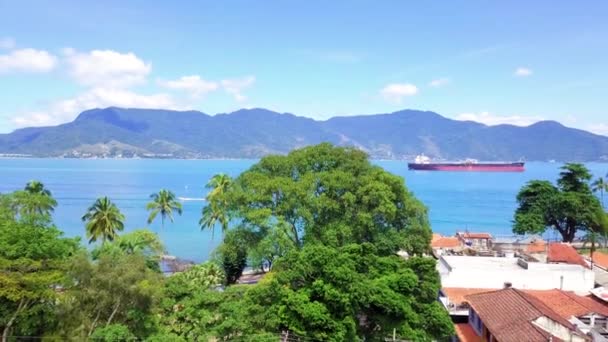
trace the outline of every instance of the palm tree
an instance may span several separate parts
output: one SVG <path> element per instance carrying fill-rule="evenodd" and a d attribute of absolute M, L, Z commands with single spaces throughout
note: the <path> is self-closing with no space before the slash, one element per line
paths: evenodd
<path fill-rule="evenodd" d="M 207 184 L 206 188 L 211 190 L 207 193 L 206 199 L 209 204 L 202 209 L 202 216 L 199 222 L 201 229 L 207 228 L 212 230 L 212 239 L 213 237 L 216 223 L 220 223 L 223 235 L 228 230 L 228 224 L 230 220 L 229 214 L 228 203 L 226 195 L 232 185 L 232 178 L 225 174 L 221 173 L 213 176 Z"/>
<path fill-rule="evenodd" d="M 594 192 L 600 192 L 600 196 L 602 205 L 603 208 L 604 206 L 604 202 L 603 195 L 605 191 L 608 191 L 608 182 L 602 177 L 600 177 L 594 181 L 591 185 Z"/>
<path fill-rule="evenodd" d="M 182 204 L 177 200 L 175 195 L 173 192 L 163 189 L 162 189 L 157 193 L 155 193 L 149 196 L 153 200 L 147 204 L 146 209 L 149 211 L 151 211 L 147 221 L 148 224 L 151 224 L 160 212 L 161 218 L 161 232 L 164 228 L 165 217 L 168 217 L 172 223 L 173 221 L 173 216 L 172 214 L 174 209 L 180 216 L 182 213 Z"/>
<path fill-rule="evenodd" d="M 49 218 L 57 205 L 56 201 L 49 190 L 44 187 L 43 183 L 34 180 L 27 183 L 24 190 L 14 192 L 14 210 L 23 217 L 45 217 Z"/>
<path fill-rule="evenodd" d="M 107 240 L 112 241 L 117 235 L 117 231 L 122 231 L 124 227 L 123 221 L 126 219 L 117 206 L 106 197 L 102 197 L 97 199 L 91 207 L 89 207 L 86 214 L 82 216 L 83 222 L 86 222 L 86 230 L 89 243 L 97 241 L 97 239 L 101 238 L 104 244 Z"/>
<path fill-rule="evenodd" d="M 35 180 L 31 180 L 31 181 L 27 183 L 24 189 L 27 192 L 31 194 L 38 194 L 43 195 L 48 197 L 52 197 L 50 190 L 46 189 L 43 183 L 39 181 Z"/>

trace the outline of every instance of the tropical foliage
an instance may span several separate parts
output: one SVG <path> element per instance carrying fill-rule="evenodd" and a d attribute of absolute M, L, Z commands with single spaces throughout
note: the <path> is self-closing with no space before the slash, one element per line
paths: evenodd
<path fill-rule="evenodd" d="M 232 181 L 231 177 L 225 174 L 215 174 L 206 185 L 206 187 L 209 191 L 206 196 L 207 206 L 203 207 L 202 212 L 202 216 L 199 222 L 201 229 L 211 229 L 214 236 L 215 226 L 219 223 L 221 227 L 222 235 L 224 235 L 227 230 L 230 219 L 230 214 L 229 203 L 227 198 L 227 194 L 232 185 Z"/>
<path fill-rule="evenodd" d="M 278 340 L 283 331 L 304 340 L 343 341 L 381 341 L 395 333 L 406 339 L 419 341 L 446 340 L 453 334 L 453 326 L 447 313 L 436 300 L 440 283 L 434 259 L 423 256 L 427 252 L 431 236 L 426 207 L 405 187 L 403 179 L 372 165 L 362 151 L 322 144 L 294 151 L 287 156 L 267 156 L 234 179 L 224 175 L 215 175 L 208 185 L 209 190 L 201 224 L 205 228 L 222 227 L 223 239 L 209 261 L 170 276 L 162 276 L 161 258 L 164 249 L 158 235 L 148 230 L 132 230 L 123 234 L 125 219 L 118 207 L 106 197 L 98 199 L 83 217 L 89 242 L 103 241 L 88 251 L 76 239 L 66 239 L 52 224 L 52 218 L 46 210 L 21 210 L 15 205 L 17 196 L 51 196 L 32 183 L 31 190 L 0 196 L 0 287 L 0 327 L 6 335 L 35 336 L 68 341 L 99 340 L 197 341 L 216 340 Z M 171 193 L 162 191 L 151 198 L 151 222 L 157 215 L 171 219 L 172 213 L 181 211 Z M 236 284 L 248 265 L 267 273 L 256 285 Z M 397 254 L 404 250 L 411 256 L 406 260 Z"/>
<path fill-rule="evenodd" d="M 544 180 L 534 180 L 527 183 L 519 192 L 517 196 L 518 207 L 515 213 L 513 231 L 518 234 L 533 233 L 542 233 L 549 229 L 553 229 L 561 235 L 564 242 L 572 242 L 578 232 L 590 232 L 602 234 L 608 230 L 608 219 L 598 199 L 593 195 L 589 183 L 592 177 L 588 169 L 583 164 L 566 164 L 561 169 L 561 173 L 556 185 Z"/>
<path fill-rule="evenodd" d="M 106 197 L 103 197 L 96 200 L 94 204 L 88 209 L 86 214 L 82 217 L 82 221 L 86 223 L 86 232 L 90 243 L 94 242 L 100 239 L 105 243 L 107 241 L 111 241 L 115 239 L 118 231 L 122 231 L 124 228 L 124 223 L 125 218 L 117 206 Z"/>
<path fill-rule="evenodd" d="M 147 221 L 148 225 L 152 223 L 158 214 L 162 215 L 161 216 L 161 228 L 165 229 L 164 228 L 165 219 L 168 218 L 173 223 L 173 211 L 176 211 L 180 216 L 182 213 L 182 205 L 176 198 L 175 194 L 168 190 L 163 189 L 156 193 L 149 196 L 153 200 L 147 204 L 146 209 L 151 212 Z"/>

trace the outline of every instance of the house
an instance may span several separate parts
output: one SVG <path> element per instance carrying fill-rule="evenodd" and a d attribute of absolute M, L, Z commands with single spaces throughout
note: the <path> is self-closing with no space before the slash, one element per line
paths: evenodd
<path fill-rule="evenodd" d="M 531 250 L 537 250 L 542 246 L 541 252 L 545 250 L 545 243 L 541 236 L 537 235 L 513 235 L 511 236 L 495 236 L 492 242 L 493 249 L 498 251 L 507 252 L 522 252 Z"/>
<path fill-rule="evenodd" d="M 496 289 L 478 288 L 466 288 L 444 287 L 440 291 L 439 296 L 439 300 L 447 310 L 453 322 L 458 323 L 465 323 L 468 321 L 469 309 L 469 305 L 466 300 L 465 297 L 472 294 L 494 291 Z"/>
<path fill-rule="evenodd" d="M 580 255 L 576 249 L 569 243 L 560 243 L 550 243 L 543 247 L 539 246 L 531 246 L 527 250 L 525 254 L 540 262 L 556 264 L 569 264 L 580 265 L 587 268 L 591 268 L 589 264 L 582 255 Z"/>
<path fill-rule="evenodd" d="M 444 254 L 446 252 L 450 251 L 461 252 L 463 245 L 459 238 L 455 237 L 451 237 L 443 236 L 439 234 L 433 233 L 431 243 L 431 247 L 435 253 L 435 254 L 440 255 Z"/>
<path fill-rule="evenodd" d="M 455 325 L 458 339 L 463 342 L 482 341 L 518 342 L 522 341 L 533 342 L 544 342 L 553 340 L 570 341 L 591 341 L 588 337 L 572 323 L 556 312 L 537 298 L 523 291 L 512 288 L 507 288 L 499 290 L 474 294 L 465 296 L 466 300 L 470 306 L 468 323 L 460 323 Z"/>
<path fill-rule="evenodd" d="M 580 296 L 571 292 L 554 289 L 553 290 L 535 291 L 525 291 L 534 296 L 558 314 L 572 323 L 585 333 L 593 336 L 593 341 L 608 341 L 608 306 L 606 303 L 597 301 L 589 296 Z"/>
<path fill-rule="evenodd" d="M 456 236 L 461 242 L 465 246 L 467 246 L 473 249 L 482 251 L 492 249 L 492 238 L 491 234 L 487 233 L 458 232 L 457 231 Z"/>

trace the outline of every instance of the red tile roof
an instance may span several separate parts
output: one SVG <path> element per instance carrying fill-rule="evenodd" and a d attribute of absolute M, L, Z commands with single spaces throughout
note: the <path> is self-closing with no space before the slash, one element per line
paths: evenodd
<path fill-rule="evenodd" d="M 455 331 L 459 341 L 462 342 L 476 342 L 481 341 L 481 337 L 477 335 L 470 325 L 467 323 L 460 323 L 458 324 L 454 324 Z"/>
<path fill-rule="evenodd" d="M 546 251 L 547 245 L 544 240 L 536 240 L 528 245 L 526 249 L 527 254 L 528 253 L 542 253 Z"/>
<path fill-rule="evenodd" d="M 492 237 L 492 235 L 488 233 L 479 233 L 463 232 L 459 232 L 458 235 L 464 238 L 475 239 L 491 239 Z"/>
<path fill-rule="evenodd" d="M 583 257 L 569 244 L 563 243 L 552 243 L 548 245 L 547 262 L 552 263 L 558 263 L 577 264 L 589 268 Z"/>
<path fill-rule="evenodd" d="M 608 316 L 608 306 L 595 301 L 591 297 L 578 296 L 572 292 L 555 289 L 553 290 L 526 290 L 525 292 L 537 298 L 565 319 L 569 319 L 573 316 L 578 317 L 594 313 L 599 314 L 604 316 Z"/>
<path fill-rule="evenodd" d="M 455 237 L 445 237 L 438 234 L 433 234 L 433 237 L 431 243 L 431 247 L 434 248 L 454 248 L 461 247 L 461 243 L 459 239 Z"/>
<path fill-rule="evenodd" d="M 496 291 L 481 293 L 465 296 L 471 307 L 476 312 L 487 329 L 495 336 L 497 340 L 505 342 L 510 341 L 535 341 L 544 342 L 548 340 L 549 334 L 535 325 L 533 321 L 540 317 L 546 317 L 566 327 L 572 331 L 576 331 L 576 327 L 550 308 L 537 298 L 522 291 L 511 288 Z"/>
<path fill-rule="evenodd" d="M 608 269 L 608 254 L 596 251 L 592 254 L 592 259 L 593 263 L 605 269 Z"/>
<path fill-rule="evenodd" d="M 458 305 L 466 301 L 465 297 L 469 295 L 481 293 L 488 292 L 496 291 L 498 289 L 476 288 L 463 288 L 447 287 L 442 288 L 442 292 L 447 296 L 451 303 Z"/>

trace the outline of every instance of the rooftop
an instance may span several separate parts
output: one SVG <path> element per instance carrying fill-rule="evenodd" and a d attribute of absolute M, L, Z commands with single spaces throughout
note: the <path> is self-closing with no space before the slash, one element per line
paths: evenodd
<path fill-rule="evenodd" d="M 589 268 L 589 266 L 582 256 L 569 244 L 565 243 L 551 243 L 548 247 L 547 258 L 547 262 L 555 263 L 577 264 L 584 267 Z"/>
<path fill-rule="evenodd" d="M 434 233 L 433 236 L 431 243 L 431 247 L 434 248 L 456 248 L 461 247 L 461 243 L 459 239 L 456 237 L 445 237 L 439 234 Z"/>
<path fill-rule="evenodd" d="M 519 289 L 527 289 L 546 290 L 558 288 L 579 293 L 585 294 L 595 286 L 595 275 L 593 271 L 580 265 L 566 264 L 548 264 L 536 262 L 526 262 L 521 259 L 510 257 L 453 256 L 440 256 L 437 266 L 441 279 L 443 288 L 480 288 L 493 289 L 502 288 L 508 283 Z"/>
<path fill-rule="evenodd" d="M 599 314 L 604 316 L 608 316 L 608 306 L 602 304 L 587 296 L 581 296 L 577 295 L 572 292 L 555 289 L 551 290 L 527 290 L 526 293 L 530 294 L 538 299 L 561 316 L 564 318 L 569 319 L 573 316 L 578 317 L 594 313 Z"/>
<path fill-rule="evenodd" d="M 547 318 L 572 331 L 576 331 L 576 327 L 567 320 L 536 298 L 522 291 L 511 288 L 501 290 L 470 295 L 465 297 L 470 305 L 478 315 L 488 330 L 495 336 L 498 341 L 547 341 L 551 335 L 546 331 L 540 327 L 538 318 Z"/>
<path fill-rule="evenodd" d="M 457 235 L 463 238 L 468 239 L 492 239 L 492 235 L 488 233 L 480 232 L 457 232 Z"/>
<path fill-rule="evenodd" d="M 468 323 L 461 323 L 459 324 L 454 324 L 455 331 L 459 341 L 462 342 L 474 342 L 480 341 L 480 335 L 479 337 Z"/>
<path fill-rule="evenodd" d="M 465 302 L 465 296 L 486 292 L 498 290 L 497 289 L 477 288 L 463 288 L 449 287 L 445 287 L 441 290 L 450 301 L 452 303 L 456 305 L 460 305 Z"/>
<path fill-rule="evenodd" d="M 604 269 L 608 269 L 608 254 L 602 252 L 596 251 L 592 253 L 592 260 L 594 264 Z"/>

